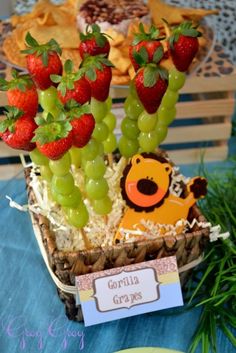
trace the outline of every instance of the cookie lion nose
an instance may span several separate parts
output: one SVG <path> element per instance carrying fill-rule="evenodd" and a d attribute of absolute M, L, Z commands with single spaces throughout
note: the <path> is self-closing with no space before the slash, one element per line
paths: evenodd
<path fill-rule="evenodd" d="M 140 179 L 137 184 L 137 188 L 140 193 L 147 195 L 152 195 L 156 193 L 158 189 L 158 188 L 157 184 L 153 181 L 148 179 Z"/>

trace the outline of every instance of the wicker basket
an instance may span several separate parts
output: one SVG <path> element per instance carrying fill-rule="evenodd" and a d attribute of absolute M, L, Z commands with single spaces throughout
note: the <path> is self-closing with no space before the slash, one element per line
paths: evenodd
<path fill-rule="evenodd" d="M 46 250 L 48 262 L 51 269 L 59 281 L 68 286 L 75 286 L 75 276 L 81 275 L 106 269 L 123 266 L 164 257 L 176 255 L 178 267 L 184 266 L 199 258 L 209 238 L 209 228 L 199 228 L 196 223 L 191 232 L 172 236 L 159 237 L 153 240 L 138 241 L 131 243 L 123 243 L 103 248 L 97 248 L 89 250 L 73 251 L 64 252 L 57 249 L 54 232 L 50 231 L 49 222 L 47 218 L 38 214 L 32 213 L 31 215 L 34 227 L 38 229 L 45 250 Z M 72 320 L 81 321 L 83 318 L 80 305 L 76 304 L 75 295 L 69 294 L 58 288 L 58 293 L 61 299 L 65 304 L 66 315 Z M 29 204 L 35 204 L 36 200 L 33 189 L 30 186 L 30 168 L 26 168 L 25 171 Z M 188 218 L 190 222 L 195 218 L 199 222 L 207 222 L 196 205 L 191 208 Z M 186 279 L 188 271 L 184 271 L 180 275 L 182 284 Z"/>

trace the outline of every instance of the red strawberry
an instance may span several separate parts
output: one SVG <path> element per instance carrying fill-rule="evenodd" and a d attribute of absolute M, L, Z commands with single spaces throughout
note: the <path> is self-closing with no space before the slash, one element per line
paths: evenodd
<path fill-rule="evenodd" d="M 197 31 L 196 27 L 193 27 L 191 22 L 188 21 L 181 24 L 173 30 L 171 37 L 169 39 L 169 51 L 175 66 L 177 70 L 183 72 L 187 71 L 195 56 L 198 51 L 199 45 L 197 37 L 201 36 L 201 32 Z"/>
<path fill-rule="evenodd" d="M 89 26 L 86 30 L 86 34 L 81 33 L 80 36 L 81 41 L 79 46 L 79 50 L 81 58 L 84 59 L 86 55 L 90 55 L 93 56 L 101 54 L 103 54 L 107 57 L 108 57 L 110 49 L 110 44 L 104 33 L 101 33 L 100 27 L 96 24 L 92 24 L 91 27 L 91 32 Z"/>
<path fill-rule="evenodd" d="M 136 90 L 139 98 L 147 112 L 151 114 L 155 113 L 158 108 L 160 104 L 164 94 L 168 86 L 167 75 L 164 69 L 159 69 L 161 68 L 154 64 L 148 64 L 144 67 L 139 69 L 134 79 Z"/>
<path fill-rule="evenodd" d="M 72 100 L 68 102 L 64 108 L 65 112 L 71 123 L 72 127 L 73 141 L 73 145 L 80 148 L 85 146 L 88 142 L 90 139 L 94 129 L 95 125 L 95 120 L 93 116 L 90 112 L 90 108 L 89 105 L 79 105 L 76 101 Z"/>
<path fill-rule="evenodd" d="M 92 114 L 84 114 L 77 118 L 77 117 L 71 121 L 73 137 L 73 145 L 77 147 L 84 147 L 89 141 L 93 132 L 95 125 L 95 120 Z"/>
<path fill-rule="evenodd" d="M 56 121 L 50 113 L 49 113 L 46 119 L 39 117 L 36 118 L 36 121 L 39 126 L 35 131 L 35 136 L 33 140 L 36 144 L 40 152 L 46 156 L 50 159 L 55 160 L 59 159 L 71 148 L 72 144 L 72 133 L 71 131 L 72 127 L 70 123 L 63 114 L 59 116 Z"/>
<path fill-rule="evenodd" d="M 64 67 L 64 76 L 54 75 L 50 76 L 54 82 L 59 83 L 58 88 L 58 96 L 61 102 L 65 104 L 72 99 L 81 105 L 86 103 L 90 101 L 91 97 L 91 90 L 90 86 L 87 81 L 83 76 L 84 72 L 80 70 L 74 73 L 72 72 L 73 68 L 73 64 L 71 60 L 66 60 Z"/>
<path fill-rule="evenodd" d="M 8 105 L 16 107 L 24 112 L 27 116 L 31 117 L 35 117 L 38 109 L 38 96 L 36 88 L 34 84 L 29 75 L 19 74 L 16 70 L 12 70 L 12 80 L 8 82 L 2 78 L 0 78 L 0 90 L 7 90 Z"/>
<path fill-rule="evenodd" d="M 57 42 L 52 38 L 48 43 L 41 45 L 31 36 L 29 32 L 28 32 L 25 40 L 29 48 L 21 52 L 27 54 L 26 58 L 27 60 L 27 68 L 34 81 L 36 85 L 39 89 L 44 90 L 50 87 L 53 83 L 50 78 L 51 74 L 61 75 L 62 71 L 62 64 L 59 56 L 57 53 L 61 54 L 61 50 Z"/>
<path fill-rule="evenodd" d="M 148 63 L 154 63 L 158 64 L 162 58 L 164 53 L 163 45 L 159 42 L 165 38 L 163 37 L 159 37 L 159 30 L 151 25 L 150 32 L 146 33 L 144 27 L 142 23 L 139 24 L 140 33 L 136 33 L 133 40 L 132 44 L 129 48 L 129 53 L 130 59 L 135 70 L 136 71 L 142 66 Z"/>
<path fill-rule="evenodd" d="M 31 141 L 34 135 L 34 132 L 37 126 L 34 120 L 29 116 L 25 115 L 23 111 L 21 111 L 17 108 L 13 107 L 7 107 L 7 112 L 6 114 L 7 118 L 0 123 L 0 136 L 4 142 L 12 148 L 22 150 L 31 151 L 37 146 L 33 143 Z"/>
<path fill-rule="evenodd" d="M 108 98 L 110 85 L 111 80 L 112 76 L 111 66 L 113 66 L 111 62 L 102 55 L 98 55 L 93 57 L 86 57 L 82 64 L 82 68 L 85 72 L 85 77 L 89 83 L 91 88 L 91 96 L 98 100 L 103 102 Z"/>

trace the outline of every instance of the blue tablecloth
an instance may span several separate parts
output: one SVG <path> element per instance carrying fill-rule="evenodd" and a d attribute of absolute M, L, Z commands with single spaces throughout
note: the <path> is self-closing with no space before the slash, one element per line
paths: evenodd
<path fill-rule="evenodd" d="M 0 298 L 0 353 L 36 352 L 55 353 L 60 352 L 77 353 L 81 351 L 91 353 L 109 353 L 126 348 L 135 347 L 149 346 L 170 348 L 186 352 L 191 337 L 196 327 L 200 310 L 193 310 L 170 316 L 163 312 L 142 315 L 135 317 L 86 328 L 80 323 L 68 321 L 64 314 L 64 307 L 57 295 L 56 288 L 48 273 L 38 248 L 31 225 L 29 215 L 9 207 L 4 195 L 8 195 L 21 204 L 26 203 L 25 181 L 21 179 L 4 182 L 0 182 L 0 232 L 1 236 L 0 249 L 0 277 L 1 281 Z M 236 351 L 229 342 L 219 332 L 218 339 L 220 353 L 232 353 Z"/>

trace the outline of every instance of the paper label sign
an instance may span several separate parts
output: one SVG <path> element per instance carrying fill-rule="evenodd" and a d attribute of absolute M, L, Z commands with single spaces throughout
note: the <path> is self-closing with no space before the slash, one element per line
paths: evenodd
<path fill-rule="evenodd" d="M 181 289 L 179 278 L 177 265 L 175 257 L 166 257 L 168 258 L 159 259 L 128 266 L 106 270 L 76 277 L 76 285 L 79 291 L 79 295 L 84 318 L 85 326 L 88 326 L 100 323 L 162 309 L 183 305 Z"/>

